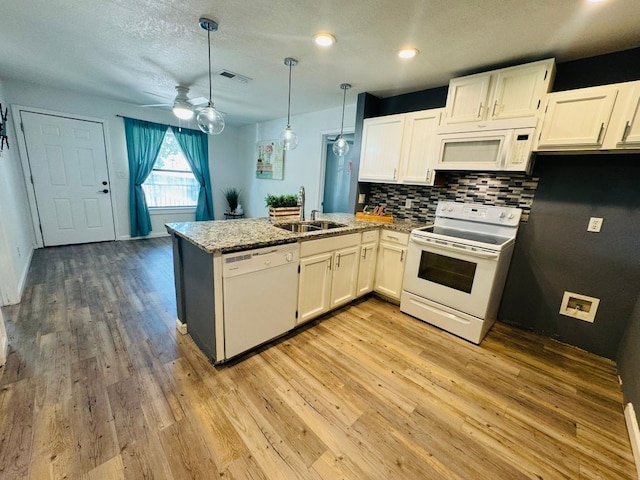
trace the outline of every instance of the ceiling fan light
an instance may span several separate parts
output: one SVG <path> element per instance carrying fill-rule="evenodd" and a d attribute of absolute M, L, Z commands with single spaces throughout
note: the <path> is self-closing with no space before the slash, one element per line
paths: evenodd
<path fill-rule="evenodd" d="M 180 103 L 176 102 L 173 107 L 172 111 L 174 115 L 178 118 L 182 120 L 189 120 L 194 117 L 194 113 L 191 107 Z"/>
<path fill-rule="evenodd" d="M 341 135 L 336 139 L 333 145 L 332 150 L 335 155 L 340 157 L 344 156 L 348 153 L 349 149 L 349 145 L 347 140 Z"/>
<path fill-rule="evenodd" d="M 208 106 L 199 111 L 196 120 L 201 131 L 208 135 L 218 135 L 225 129 L 225 121 L 223 116 L 219 111 L 214 108 L 213 104 L 210 103 Z"/>

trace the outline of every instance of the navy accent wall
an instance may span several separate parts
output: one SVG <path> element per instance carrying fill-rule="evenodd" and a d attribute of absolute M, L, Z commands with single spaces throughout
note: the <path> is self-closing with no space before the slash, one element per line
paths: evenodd
<path fill-rule="evenodd" d="M 639 296 L 626 331 L 623 337 L 617 356 L 618 371 L 623 381 L 623 393 L 626 401 L 632 401 L 636 414 L 640 413 L 640 296 Z"/>
<path fill-rule="evenodd" d="M 538 156 L 533 174 L 540 179 L 528 221 L 520 227 L 498 318 L 504 322 L 543 334 L 611 359 L 616 359 L 617 352 L 640 292 L 640 189 L 637 182 L 640 177 L 640 154 L 608 155 Z M 600 298 L 600 303 L 594 324 L 559 314 L 559 310 L 564 291 Z M 604 218 L 601 233 L 586 232 L 590 216 Z"/>

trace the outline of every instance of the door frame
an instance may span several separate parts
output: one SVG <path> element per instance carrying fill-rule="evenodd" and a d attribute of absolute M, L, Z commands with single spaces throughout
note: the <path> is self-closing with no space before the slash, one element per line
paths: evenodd
<path fill-rule="evenodd" d="M 40 221 L 36 198 L 34 185 L 31 179 L 31 166 L 29 160 L 27 147 L 21 121 L 21 113 L 23 112 L 54 116 L 74 120 L 94 122 L 102 125 L 107 171 L 107 179 L 111 192 L 113 192 L 111 176 L 110 173 L 112 169 L 110 144 L 107 140 L 110 136 L 108 130 L 108 123 L 105 119 L 55 111 L 40 108 L 23 106 L 15 104 L 11 106 L 13 121 L 17 139 L 19 153 L 31 215 L 36 241 L 36 248 L 43 248 L 44 244 L 43 235 L 40 226 Z M 114 240 L 118 238 L 116 228 L 118 224 L 117 211 L 113 193 L 110 198 L 114 231 Z"/>
<path fill-rule="evenodd" d="M 336 128 L 336 129 L 321 130 L 321 158 L 318 187 L 318 197 L 317 204 L 324 212 L 323 206 L 325 181 L 328 137 L 340 135 L 340 129 Z M 342 134 L 355 134 L 355 127 L 344 127 Z"/>

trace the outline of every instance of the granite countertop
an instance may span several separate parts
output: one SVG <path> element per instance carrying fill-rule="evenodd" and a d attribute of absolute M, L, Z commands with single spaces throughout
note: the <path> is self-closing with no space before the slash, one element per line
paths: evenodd
<path fill-rule="evenodd" d="M 265 247 L 364 231 L 381 228 L 409 233 L 412 229 L 424 226 L 424 224 L 407 221 L 398 221 L 393 223 L 359 220 L 352 214 L 321 214 L 317 215 L 317 220 L 327 220 L 346 225 L 335 229 L 296 233 L 276 227 L 266 218 L 225 220 L 194 222 L 170 223 L 164 225 L 169 232 L 179 236 L 201 249 L 209 253 L 219 252 L 225 253 Z"/>

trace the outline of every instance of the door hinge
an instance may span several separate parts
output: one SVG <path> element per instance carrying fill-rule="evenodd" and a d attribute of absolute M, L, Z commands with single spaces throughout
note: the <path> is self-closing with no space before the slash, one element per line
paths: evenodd
<path fill-rule="evenodd" d="M 24 127 L 22 121 L 20 124 L 21 131 L 24 132 Z"/>
<path fill-rule="evenodd" d="M 298 265 L 298 274 L 302 273 L 301 272 L 301 267 L 302 266 Z"/>
<path fill-rule="evenodd" d="M 296 310 L 295 314 L 295 318 L 298 319 L 298 311 Z"/>
<path fill-rule="evenodd" d="M 539 109 L 541 104 L 541 99 L 538 100 L 537 109 Z"/>
<path fill-rule="evenodd" d="M 30 175 L 30 181 L 33 186 L 34 184 L 34 182 L 33 177 L 34 176 Z"/>
<path fill-rule="evenodd" d="M 548 69 L 546 70 L 545 71 L 544 79 L 542 80 L 546 80 L 546 79 L 548 75 Z"/>
<path fill-rule="evenodd" d="M 43 235 L 43 231 L 41 223 L 39 223 L 39 228 L 41 235 Z"/>

